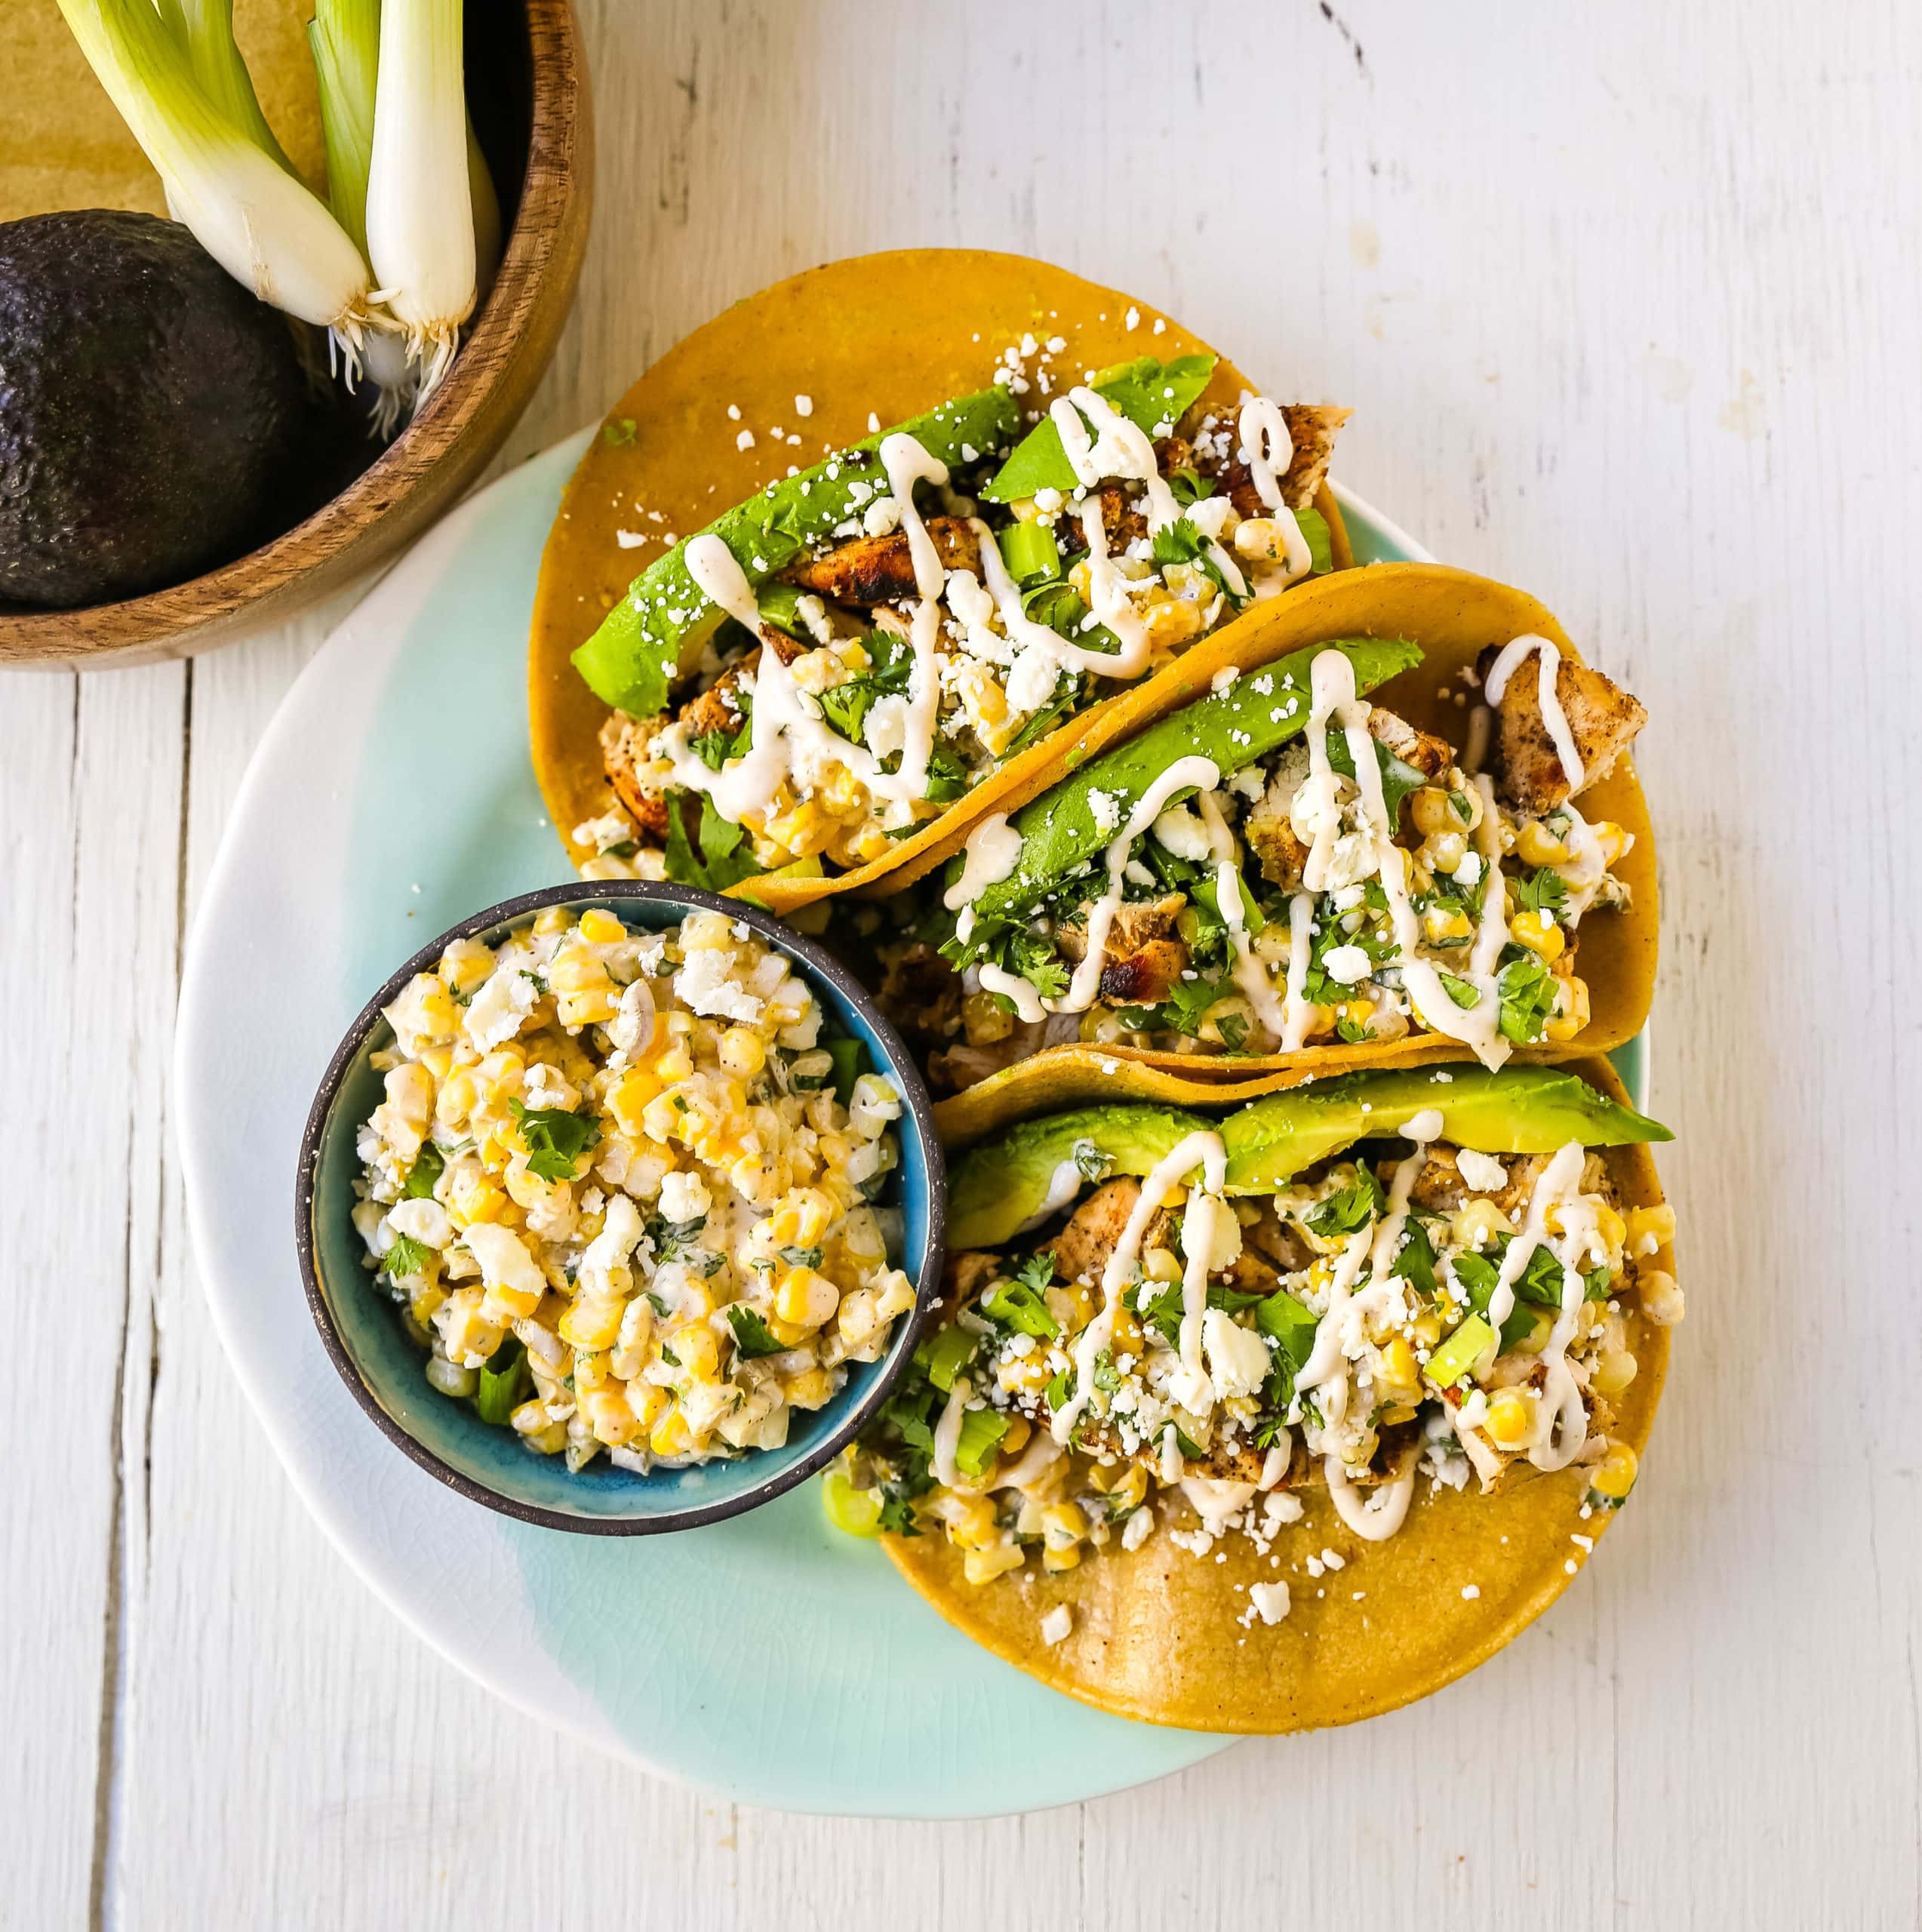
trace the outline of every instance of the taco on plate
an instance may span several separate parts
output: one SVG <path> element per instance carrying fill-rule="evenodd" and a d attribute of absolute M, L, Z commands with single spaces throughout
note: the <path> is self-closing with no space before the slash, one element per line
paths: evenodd
<path fill-rule="evenodd" d="M 1656 906 L 1646 813 L 1626 752 L 1646 717 L 1637 700 L 1579 658 L 1550 614 L 1521 593 L 1435 565 L 1382 565 L 1310 592 L 1222 646 L 1241 649 L 1202 697 L 1176 705 L 1015 811 L 977 818 L 959 854 L 878 918 L 843 909 L 850 958 L 866 950 L 884 1004 L 924 1053 L 936 1088 L 955 1091 L 1013 1069 L 1013 1084 L 1049 1080 L 1063 1050 L 1135 1057 L 1184 1072 L 1243 1075 L 1285 1067 L 1407 1062 L 1468 1049 L 1493 1069 L 1514 1053 L 1606 1051 L 1631 1036 L 1645 1017 L 1653 983 Z M 1274 654 L 1308 625 L 1325 632 L 1342 617 L 1386 635 L 1330 638 Z"/>
<path fill-rule="evenodd" d="M 1349 559 L 1326 471 L 1345 409 L 1271 400 L 1198 339 L 1128 297 L 1014 256 L 919 250 L 830 264 L 739 303 L 665 356 L 617 405 L 571 483 L 544 557 L 530 661 L 534 760 L 555 823 L 587 872 L 663 876 L 753 895 L 783 911 L 914 860 L 1025 780 L 1042 778 L 1121 692 L 1142 688 L 1200 640 Z"/>
<path fill-rule="evenodd" d="M 1681 1303 L 1668 1245 L 1673 1228 L 1647 1149 L 1668 1131 L 1632 1110 L 1607 1062 L 1489 1069 L 1471 1062 L 1337 1075 L 1272 1093 L 1227 1112 L 1099 1103 L 1022 1121 L 978 1143 L 953 1164 L 944 1300 L 909 1374 L 831 1485 L 830 1506 L 845 1527 L 883 1532 L 890 1556 L 946 1617 L 1044 1682 L 1122 1715 L 1206 1729 L 1272 1732 L 1348 1720 L 1420 1696 L 1487 1656 L 1564 1588 L 1633 1484 Z"/>

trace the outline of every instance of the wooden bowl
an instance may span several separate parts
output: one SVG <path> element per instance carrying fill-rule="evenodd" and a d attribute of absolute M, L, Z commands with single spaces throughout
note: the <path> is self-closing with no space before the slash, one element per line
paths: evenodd
<path fill-rule="evenodd" d="M 137 663 L 199 654 L 293 614 L 343 586 L 414 538 L 457 500 L 505 441 L 549 363 L 569 310 L 584 252 L 592 201 L 592 133 L 586 74 L 570 0 L 521 0 L 515 7 L 470 6 L 469 26 L 470 106 L 510 224 L 498 275 L 447 380 L 404 433 L 337 495 L 288 531 L 235 560 L 177 586 L 91 608 L 42 611 L 0 608 L 0 666 L 51 669 Z"/>

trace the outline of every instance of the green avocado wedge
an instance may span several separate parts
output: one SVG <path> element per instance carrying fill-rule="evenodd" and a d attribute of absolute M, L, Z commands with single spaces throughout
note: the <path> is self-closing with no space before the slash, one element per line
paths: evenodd
<path fill-rule="evenodd" d="M 1216 367 L 1216 356 L 1197 354 L 1164 362 L 1144 357 L 1097 373 L 1087 386 L 1152 438 L 1166 435 L 1205 389 Z M 1004 504 L 1031 497 L 1044 487 L 1071 494 L 1079 485 L 1051 415 L 1044 415 L 980 493 L 988 500 Z"/>
<path fill-rule="evenodd" d="M 1601 1094 L 1572 1073 L 1554 1067 L 1511 1064 L 1492 1072 L 1475 1063 L 1350 1073 L 1279 1091 L 1251 1103 L 1222 1124 L 1230 1193 L 1270 1192 L 1315 1162 L 1366 1138 L 1396 1137 L 1404 1124 L 1427 1110 L 1441 1113 L 1440 1140 L 1487 1154 L 1548 1153 L 1572 1141 L 1598 1148 L 1669 1140 L 1668 1129 Z"/>
<path fill-rule="evenodd" d="M 1050 1203 L 1056 1174 L 1066 1164 L 1078 1168 L 1078 1181 L 1090 1183 L 1119 1173 L 1143 1177 L 1190 1133 L 1207 1131 L 1215 1124 L 1198 1113 L 1145 1106 L 1115 1105 L 1087 1108 L 1024 1122 L 961 1155 L 949 1169 L 947 1239 L 950 1251 L 999 1246 L 1010 1240 Z"/>
<path fill-rule="evenodd" d="M 1353 663 L 1358 693 L 1368 692 L 1421 661 L 1419 647 L 1404 639 L 1336 638 L 1296 651 L 1162 718 L 1033 801 L 1011 820 L 1024 841 L 1014 871 L 1005 879 L 987 888 L 974 903 L 975 924 L 962 964 L 986 955 L 989 940 L 1085 861 L 1104 849 L 1136 804 L 1166 770 L 1184 757 L 1200 755 L 1213 761 L 1223 777 L 1264 757 L 1301 733 L 1309 718 L 1312 664 L 1321 651 L 1339 649 Z M 1105 827 L 1097 820 L 1090 798 L 1097 791 L 1113 804 Z M 964 860 L 958 856 L 949 867 L 949 883 L 958 878 Z"/>
<path fill-rule="evenodd" d="M 949 401 L 767 486 L 697 533 L 720 536 L 753 586 L 760 587 L 888 488 L 878 449 L 889 434 L 909 434 L 939 461 L 956 467 L 1007 448 L 1021 428 L 1019 407 L 1007 386 L 997 386 Z M 657 715 L 667 710 L 670 688 L 684 666 L 690 666 L 723 615 L 697 585 L 687 566 L 685 538 L 639 577 L 571 660 L 583 680 L 601 700 L 637 718 Z"/>
<path fill-rule="evenodd" d="M 1442 1117 L 1437 1140 L 1488 1154 L 1550 1153 L 1572 1140 L 1594 1149 L 1669 1140 L 1669 1130 L 1600 1094 L 1573 1073 L 1553 1067 L 1514 1064 L 1493 1072 L 1470 1063 L 1348 1073 L 1266 1095 L 1218 1121 L 1194 1111 L 1127 1104 L 1089 1107 L 1023 1122 L 961 1154 L 950 1170 L 948 1235 L 951 1251 L 1001 1246 L 1044 1212 L 1070 1204 L 1053 1183 L 1065 1165 L 1077 1169 L 1078 1187 L 1120 1174 L 1142 1177 L 1191 1133 L 1215 1130 L 1223 1140 L 1229 1194 L 1272 1194 L 1312 1164 L 1365 1140 L 1396 1138 L 1415 1116 L 1432 1109 Z"/>

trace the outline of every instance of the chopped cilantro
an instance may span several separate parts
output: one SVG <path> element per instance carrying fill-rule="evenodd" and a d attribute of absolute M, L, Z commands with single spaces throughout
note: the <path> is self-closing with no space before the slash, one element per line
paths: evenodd
<path fill-rule="evenodd" d="M 771 1332 L 761 1314 L 743 1303 L 728 1303 L 725 1312 L 734 1337 L 737 1354 L 743 1359 L 752 1359 L 783 1353 L 785 1346 Z"/>
<path fill-rule="evenodd" d="M 432 1252 L 424 1244 L 407 1236 L 397 1237 L 383 1257 L 382 1271 L 394 1281 L 421 1275 L 427 1267 Z"/>
<path fill-rule="evenodd" d="M 1327 1197 L 1305 1216 L 1305 1225 L 1317 1235 L 1328 1239 L 1352 1235 L 1379 1217 L 1385 1210 L 1385 1198 L 1379 1180 L 1369 1167 L 1358 1163 L 1352 1182 L 1341 1190 Z"/>
<path fill-rule="evenodd" d="M 1471 981 L 1441 969 L 1438 969 L 1438 977 L 1450 998 L 1459 1008 L 1472 1009 L 1480 1003 L 1481 990 Z"/>
<path fill-rule="evenodd" d="M 1552 913 L 1566 904 L 1570 890 L 1561 873 L 1546 866 L 1538 868 L 1530 878 L 1517 882 L 1517 896 L 1520 904 L 1524 909 Z"/>
<path fill-rule="evenodd" d="M 599 1125 L 586 1116 L 558 1108 L 529 1109 L 518 1100 L 509 1100 L 509 1108 L 523 1144 L 528 1151 L 527 1171 L 545 1180 L 558 1181 L 574 1179 L 579 1158 L 601 1138 Z"/>
<path fill-rule="evenodd" d="M 430 1141 L 423 1141 L 415 1163 L 410 1171 L 403 1188 L 403 1198 L 431 1198 L 436 1183 L 445 1166 L 445 1158 L 441 1149 Z"/>

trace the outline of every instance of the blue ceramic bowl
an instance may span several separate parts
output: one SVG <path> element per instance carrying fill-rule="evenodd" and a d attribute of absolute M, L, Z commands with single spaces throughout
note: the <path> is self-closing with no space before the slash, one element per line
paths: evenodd
<path fill-rule="evenodd" d="M 360 1404 L 398 1449 L 462 1495 L 509 1515 L 555 1529 L 600 1534 L 643 1534 L 691 1528 L 749 1510 L 795 1487 L 833 1458 L 878 1408 L 912 1354 L 939 1288 L 944 1255 L 945 1173 L 927 1091 L 903 1044 L 847 971 L 820 947 L 761 909 L 687 887 L 650 882 L 605 881 L 551 887 L 488 908 L 441 936 L 399 968 L 356 1018 L 328 1065 L 303 1134 L 296 1186 L 296 1237 L 309 1305 L 328 1354 Z M 793 962 L 820 998 L 829 1026 L 864 1041 L 874 1068 L 890 1077 L 903 1097 L 898 1161 L 883 1203 L 900 1211 L 904 1232 L 899 1262 L 920 1294 L 881 1360 L 850 1366 L 844 1389 L 821 1411 L 795 1416 L 786 1445 L 690 1467 L 635 1473 L 600 1459 L 571 1474 L 562 1458 L 529 1453 L 509 1429 L 481 1423 L 470 1403 L 440 1395 L 424 1379 L 423 1351 L 361 1261 L 366 1251 L 352 1223 L 357 1128 L 383 1097 L 382 1082 L 369 1057 L 393 1039 L 382 1011 L 457 937 L 494 943 L 554 906 L 574 915 L 604 907 L 635 929 L 660 930 L 694 910 L 720 911 L 749 925 Z"/>

